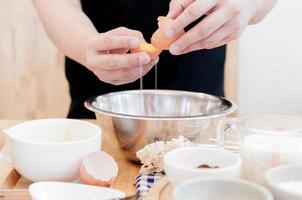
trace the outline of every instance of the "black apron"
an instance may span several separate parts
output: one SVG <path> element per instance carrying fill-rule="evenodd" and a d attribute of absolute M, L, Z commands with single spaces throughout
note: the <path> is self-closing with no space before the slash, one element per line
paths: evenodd
<path fill-rule="evenodd" d="M 223 96 L 224 61 L 225 62 L 226 47 L 222 46 L 211 50 L 201 50 L 178 56 L 171 55 L 168 51 L 164 51 L 160 56 L 160 60 L 158 64 L 158 89 L 168 89 L 201 92 L 219 96 Z M 127 28 L 141 31 L 149 43 L 152 35 L 157 28 L 157 17 L 167 15 L 170 0 L 109 0 L 81 0 L 82 4 L 83 10 L 93 23 L 99 32 L 105 32 L 122 26 Z M 68 115 L 69 118 L 94 118 L 94 113 L 88 110 L 84 106 L 84 101 L 91 97 L 111 92 L 135 89 L 139 89 L 140 85 L 139 80 L 133 83 L 117 86 L 105 83 L 101 81 L 90 71 L 73 60 L 66 58 L 65 64 L 66 68 L 66 76 L 68 80 L 70 88 L 71 102 L 70 111 Z M 143 79 L 144 89 L 154 89 L 154 73 L 154 67 Z"/>

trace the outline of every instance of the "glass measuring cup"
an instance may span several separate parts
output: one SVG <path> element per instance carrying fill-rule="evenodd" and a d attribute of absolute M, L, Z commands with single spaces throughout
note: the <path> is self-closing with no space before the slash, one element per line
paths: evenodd
<path fill-rule="evenodd" d="M 242 161 L 241 177 L 265 185 L 264 174 L 267 169 L 282 164 L 302 164 L 302 118 L 297 117 L 273 115 L 267 115 L 265 116 L 256 116 L 241 118 L 227 118 L 221 121 L 218 127 L 217 143 L 219 147 L 225 147 L 225 138 L 227 137 L 229 128 L 236 130 L 237 138 L 239 145 L 239 150 Z"/>

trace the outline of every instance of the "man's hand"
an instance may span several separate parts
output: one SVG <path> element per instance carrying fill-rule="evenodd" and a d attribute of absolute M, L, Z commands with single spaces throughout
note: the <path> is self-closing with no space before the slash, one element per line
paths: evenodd
<path fill-rule="evenodd" d="M 175 55 L 183 54 L 189 52 L 201 49 L 210 49 L 221 46 L 239 37 L 251 20 L 256 14 L 259 7 L 259 0 L 172 0 L 170 3 L 170 10 L 167 16 L 175 19 L 174 23 L 167 29 L 166 35 L 169 39 L 182 30 L 190 24 L 203 16 L 206 16 L 199 23 L 176 41 L 170 46 L 170 52 Z"/>
<path fill-rule="evenodd" d="M 150 71 L 153 66 L 158 62 L 158 58 L 151 60 L 149 55 L 145 52 L 135 53 L 128 53 L 130 49 L 138 48 L 140 44 L 145 42 L 142 34 L 138 31 L 132 30 L 122 27 L 103 33 L 97 35 L 90 39 L 87 44 L 87 62 L 86 66 L 92 71 L 94 72 L 99 79 L 105 82 L 117 85 L 133 82 Z M 142 75 L 140 72 L 140 66 L 142 66 Z"/>

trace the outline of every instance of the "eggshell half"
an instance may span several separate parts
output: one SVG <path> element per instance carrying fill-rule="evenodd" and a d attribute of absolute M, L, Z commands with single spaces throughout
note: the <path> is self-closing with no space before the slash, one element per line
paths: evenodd
<path fill-rule="evenodd" d="M 80 181 L 86 184 L 98 186 L 109 187 L 111 186 L 118 173 L 118 168 L 117 164 L 113 158 L 108 154 L 102 151 L 97 151 L 91 153 L 84 157 L 81 164 L 80 169 Z"/>
<path fill-rule="evenodd" d="M 0 132 L 0 150 L 4 147 L 5 141 L 5 135 L 3 131 L 1 129 Z"/>
<path fill-rule="evenodd" d="M 184 30 L 174 36 L 173 38 L 169 39 L 167 38 L 165 34 L 170 25 L 172 24 L 174 20 L 168 17 L 159 17 L 158 20 L 158 25 L 159 27 L 157 31 L 152 35 L 151 42 L 155 48 L 162 50 L 168 50 L 171 44 L 175 41 L 182 35 L 186 32 Z"/>
<path fill-rule="evenodd" d="M 140 44 L 139 48 L 133 49 L 130 51 L 133 53 L 145 51 L 150 57 L 152 59 L 158 56 L 159 56 L 162 51 L 154 47 L 152 44 L 148 43 L 143 43 L 141 44 Z"/>

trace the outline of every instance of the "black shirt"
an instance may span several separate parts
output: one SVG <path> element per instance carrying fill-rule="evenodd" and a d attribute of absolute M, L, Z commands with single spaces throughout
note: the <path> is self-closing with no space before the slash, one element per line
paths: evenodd
<path fill-rule="evenodd" d="M 168 51 L 164 51 L 160 56 L 160 60 L 158 64 L 158 89 L 168 89 L 201 92 L 219 96 L 223 96 L 224 61 L 225 61 L 226 47 L 224 46 L 210 50 L 201 50 L 178 56 L 171 55 Z M 158 16 L 165 16 L 168 12 L 169 4 L 170 0 L 99 0 L 81 0 L 83 10 L 93 23 L 99 32 L 105 32 L 123 26 L 132 29 L 141 31 L 149 43 L 152 35 L 157 28 L 157 20 Z M 85 100 L 94 96 L 116 91 L 139 89 L 140 85 L 138 81 L 128 84 L 116 86 L 102 82 L 90 71 L 73 60 L 66 58 L 66 76 L 69 82 L 72 101 L 68 118 L 93 118 L 94 114 L 86 109 L 83 104 Z M 144 84 L 144 89 L 153 89 L 155 84 L 154 81 L 154 68 L 143 78 Z"/>

